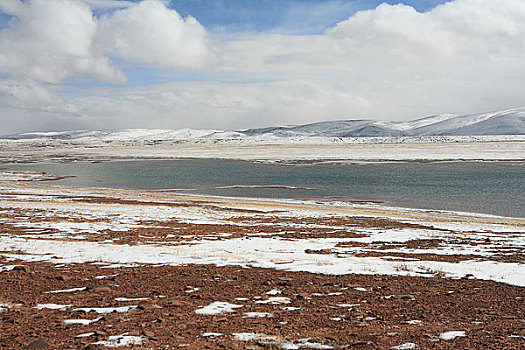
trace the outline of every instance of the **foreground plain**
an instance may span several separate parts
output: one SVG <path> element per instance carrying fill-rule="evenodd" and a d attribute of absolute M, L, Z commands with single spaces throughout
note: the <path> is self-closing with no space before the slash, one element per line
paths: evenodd
<path fill-rule="evenodd" d="M 283 348 L 443 349 L 476 348 L 516 349 L 525 346 L 524 275 L 525 223 L 522 219 L 381 207 L 374 205 L 223 198 L 140 191 L 70 188 L 34 182 L 4 181 L 1 185 L 0 212 L 0 317 L 1 347 L 15 349 L 46 344 L 51 348 L 102 348 L 110 346 L 132 346 L 145 349 L 188 348 Z"/>

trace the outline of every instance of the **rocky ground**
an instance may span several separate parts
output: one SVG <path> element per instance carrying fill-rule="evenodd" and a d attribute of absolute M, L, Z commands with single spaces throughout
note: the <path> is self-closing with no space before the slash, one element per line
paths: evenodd
<path fill-rule="evenodd" d="M 65 188 L 48 184 L 2 182 L 0 186 L 0 349 L 92 349 L 125 346 L 142 349 L 354 349 L 525 349 L 525 269 L 524 265 L 525 221 L 517 219 L 388 209 L 377 206 L 355 205 L 343 206 L 287 201 L 263 201 L 115 190 Z"/>
<path fill-rule="evenodd" d="M 5 349 L 39 348 L 31 345 L 39 342 L 55 349 L 105 348 L 102 344 L 119 346 L 119 340 L 111 341 L 111 337 L 123 335 L 120 342 L 134 344 L 136 348 L 153 349 L 172 349 L 176 348 L 207 349 L 319 348 L 408 349 L 412 348 L 437 349 L 518 349 L 525 345 L 524 288 L 494 282 L 469 279 L 456 280 L 441 278 L 342 275 L 338 276 L 232 266 L 218 267 L 207 265 L 175 266 L 149 266 L 108 268 L 91 264 L 72 264 L 58 267 L 49 263 L 9 261 L 18 267 L 0 274 L 0 280 L 3 303 L 11 305 L 0 317 L 1 347 Z M 197 314 L 203 307 L 218 302 L 233 304 L 232 309 L 216 307 L 217 314 Z M 460 336 L 446 340 L 446 333 L 456 331 Z M 83 308 L 116 308 L 112 313 L 110 309 L 90 311 Z M 84 320 L 90 324 L 67 323 Z"/>

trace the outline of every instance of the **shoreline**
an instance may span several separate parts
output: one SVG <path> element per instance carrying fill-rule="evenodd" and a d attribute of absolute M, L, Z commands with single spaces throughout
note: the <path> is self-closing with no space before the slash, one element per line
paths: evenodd
<path fill-rule="evenodd" d="M 525 221 L 525 217 L 513 216 L 508 216 L 486 213 L 441 209 L 408 207 L 392 205 L 387 205 L 385 201 L 365 200 L 348 198 L 330 199 L 334 196 L 327 196 L 307 198 L 275 197 L 261 197 L 239 196 L 217 195 L 202 193 L 187 193 L 200 190 L 199 188 L 181 189 L 126 188 L 114 187 L 88 186 L 65 184 L 54 184 L 54 182 L 69 178 L 74 178 L 75 176 L 54 175 L 41 172 L 21 171 L 14 171 L 8 170 L 9 173 L 41 176 L 41 180 L 32 176 L 28 179 L 8 180 L 2 177 L 2 168 L 0 168 L 0 191 L 3 185 L 21 184 L 42 183 L 58 189 L 87 191 L 94 193 L 107 192 L 139 192 L 155 194 L 173 195 L 179 197 L 196 198 L 200 200 L 222 200 L 233 203 L 238 202 L 285 203 L 301 205 L 325 206 L 330 208 L 337 207 L 360 208 L 366 210 L 373 210 L 377 209 L 380 213 L 410 212 L 427 214 L 431 215 L 432 213 L 455 216 L 472 217 L 483 217 L 504 220 L 508 220 Z M 244 186 L 240 185 L 238 187 L 289 188 L 294 186 L 276 185 L 248 185 Z M 236 187 L 238 186 L 221 186 L 212 188 Z"/>
<path fill-rule="evenodd" d="M 295 143 L 290 142 L 266 143 L 228 141 L 215 143 L 210 140 L 191 140 L 183 142 L 167 141 L 156 143 L 140 142 L 136 141 L 78 142 L 63 140 L 50 140 L 16 141 L 0 140 L 0 163 L 19 162 L 29 162 L 46 160 L 63 161 L 85 160 L 99 161 L 107 159 L 224 159 L 272 162 L 349 161 L 358 162 L 411 161 L 418 162 L 441 161 L 525 161 L 525 139 L 521 135 L 518 140 L 484 141 L 444 142 L 386 143 Z"/>

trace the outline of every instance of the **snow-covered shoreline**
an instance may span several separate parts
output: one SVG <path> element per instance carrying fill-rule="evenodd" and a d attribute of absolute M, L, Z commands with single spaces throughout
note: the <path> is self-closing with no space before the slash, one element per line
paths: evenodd
<path fill-rule="evenodd" d="M 206 159 L 225 159 L 280 163 L 309 162 L 370 162 L 403 161 L 425 162 L 434 161 L 525 161 L 525 136 L 520 141 L 438 142 L 404 143 L 322 143 L 316 144 L 296 142 L 285 143 L 255 142 L 247 142 L 238 140 L 219 142 L 198 140 L 179 142 L 164 141 L 155 143 L 114 141 L 106 142 L 83 142 L 59 140 L 31 141 L 9 140 L 0 142 L 0 163 L 56 161 L 93 161 L 139 159 L 181 159 L 185 158 Z"/>
<path fill-rule="evenodd" d="M 469 277 L 525 286 L 525 265 L 519 260 L 508 260 L 514 253 L 524 250 L 525 221 L 517 219 L 445 212 L 417 211 L 362 205 L 331 205 L 296 201 L 247 199 L 155 193 L 141 191 L 51 187 L 31 183 L 4 185 L 0 188 L 5 195 L 0 200 L 3 226 L 11 227 L 13 232 L 0 235 L 0 250 L 5 258 L 28 261 L 47 261 L 59 264 L 96 262 L 112 266 L 140 264 L 159 264 L 178 265 L 193 264 L 236 265 L 246 267 L 261 267 L 290 271 L 303 271 L 325 274 L 371 274 L 461 278 Z M 129 237 L 129 243 L 120 242 L 122 237 Z M 178 232 L 190 228 L 189 232 L 181 236 Z M 417 242 L 434 242 L 429 246 Z"/>

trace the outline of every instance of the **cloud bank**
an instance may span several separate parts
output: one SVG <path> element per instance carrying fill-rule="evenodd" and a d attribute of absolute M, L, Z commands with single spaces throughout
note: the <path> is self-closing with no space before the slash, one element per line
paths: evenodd
<path fill-rule="evenodd" d="M 520 93 L 525 77 L 525 3 L 521 0 L 454 0 L 422 13 L 407 5 L 381 5 L 374 9 L 360 11 L 318 35 L 295 35 L 256 33 L 238 33 L 222 41 L 192 17 L 183 18 L 163 1 L 147 0 L 138 3 L 90 0 L 0 0 L 0 10 L 13 17 L 8 26 L 0 31 L 0 71 L 6 78 L 0 81 L 0 118 L 7 120 L 17 113 L 33 116 L 30 128 L 48 129 L 58 121 L 71 120 L 70 126 L 92 128 L 117 127 L 195 127 L 236 128 L 337 119 L 373 118 L 402 120 L 437 113 L 465 113 L 521 106 L 525 103 Z M 143 83 L 132 74 L 138 65 L 164 78 L 161 84 Z M 71 84 L 80 77 L 88 77 L 103 82 L 123 85 L 92 88 Z M 5 132 L 21 129 L 18 125 L 6 128 Z"/>
<path fill-rule="evenodd" d="M 120 68 L 115 65 L 109 57 L 113 56 L 129 61 L 172 68 L 197 68 L 203 65 L 207 57 L 206 33 L 203 27 L 192 17 L 182 18 L 177 12 L 166 7 L 165 3 L 155 0 L 147 0 L 136 4 L 124 2 L 120 5 L 124 7 L 99 18 L 94 18 L 92 6 L 99 3 L 91 1 L 86 2 L 73 0 L 31 0 L 24 2 L 17 0 L 2 0 L 0 4 L 0 10 L 12 17 L 9 27 L 0 32 L 0 73 L 15 77 L 19 77 L 54 83 L 65 82 L 76 76 L 88 76 L 105 82 L 116 83 L 126 83 L 126 77 Z M 115 6 L 119 6 L 118 2 L 109 2 L 104 6 Z"/>

